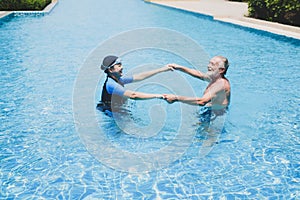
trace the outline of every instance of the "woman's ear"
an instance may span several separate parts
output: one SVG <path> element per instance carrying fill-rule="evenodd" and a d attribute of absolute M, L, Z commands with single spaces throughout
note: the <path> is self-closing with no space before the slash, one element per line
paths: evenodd
<path fill-rule="evenodd" d="M 108 71 L 108 72 L 112 73 L 114 68 L 115 67 L 111 67 L 107 69 Z"/>

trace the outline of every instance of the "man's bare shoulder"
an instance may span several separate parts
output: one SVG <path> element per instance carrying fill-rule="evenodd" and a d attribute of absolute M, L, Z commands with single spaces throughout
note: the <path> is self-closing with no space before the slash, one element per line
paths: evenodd
<path fill-rule="evenodd" d="M 226 90 L 230 90 L 231 87 L 230 84 L 229 80 L 226 78 L 222 78 L 224 82 L 224 86 Z"/>
<path fill-rule="evenodd" d="M 230 83 L 228 79 L 224 78 L 221 78 L 219 79 L 214 83 L 211 85 L 211 87 L 218 88 L 223 90 L 230 91 Z"/>

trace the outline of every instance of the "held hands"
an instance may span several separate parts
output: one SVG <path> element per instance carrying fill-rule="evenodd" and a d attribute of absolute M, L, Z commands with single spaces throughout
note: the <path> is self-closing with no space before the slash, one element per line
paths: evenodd
<path fill-rule="evenodd" d="M 161 72 L 172 71 L 177 70 L 175 69 L 179 69 L 183 66 L 177 65 L 179 64 L 171 63 L 173 64 L 168 64 L 163 67 L 159 68 L 161 69 Z"/>
<path fill-rule="evenodd" d="M 181 67 L 180 65 L 173 63 L 167 64 L 167 66 L 173 69 L 172 70 L 172 71 L 178 69 L 182 68 Z"/>
<path fill-rule="evenodd" d="M 169 104 L 176 102 L 174 101 L 178 101 L 178 97 L 177 95 L 169 94 L 157 94 L 156 93 L 155 98 L 159 99 L 163 99 L 167 101 L 169 103 L 171 103 Z"/>
<path fill-rule="evenodd" d="M 163 94 L 163 99 L 167 101 L 169 103 L 175 103 L 173 102 L 178 101 L 178 97 L 176 95 L 170 94 Z"/>
<path fill-rule="evenodd" d="M 161 68 L 162 73 L 163 72 L 170 71 L 174 71 L 174 68 L 172 66 L 166 65 L 165 66 Z"/>

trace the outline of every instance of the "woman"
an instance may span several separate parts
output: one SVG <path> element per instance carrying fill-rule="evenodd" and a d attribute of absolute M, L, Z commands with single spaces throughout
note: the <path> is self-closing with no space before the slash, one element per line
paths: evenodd
<path fill-rule="evenodd" d="M 131 83 L 143 80 L 148 78 L 161 72 L 169 71 L 174 69 L 172 67 L 166 66 L 153 70 L 137 74 L 130 76 L 123 76 L 123 67 L 121 61 L 119 57 L 113 55 L 109 55 L 104 58 L 102 63 L 101 68 L 108 75 L 102 89 L 101 102 L 96 106 L 102 111 L 118 111 L 128 98 L 136 100 L 141 100 L 157 98 L 163 99 L 163 94 L 153 94 L 134 91 L 128 90 L 124 88 L 125 84 Z"/>

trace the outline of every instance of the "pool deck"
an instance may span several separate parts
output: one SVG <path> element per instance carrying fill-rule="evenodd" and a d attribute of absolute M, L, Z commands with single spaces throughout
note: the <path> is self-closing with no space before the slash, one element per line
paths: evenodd
<path fill-rule="evenodd" d="M 248 4 L 241 2 L 235 2 L 224 0 L 145 0 L 145 1 L 156 4 L 179 9 L 193 12 L 211 16 L 216 20 L 252 28 L 269 32 L 276 34 L 294 38 L 300 40 L 300 27 L 291 26 L 278 23 L 270 22 L 264 20 L 260 20 L 247 17 L 248 13 Z"/>

